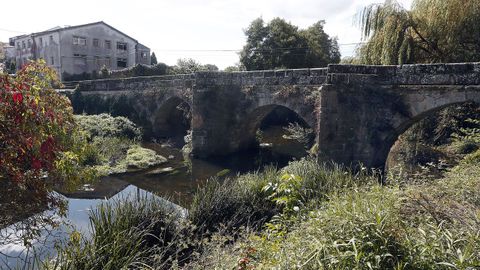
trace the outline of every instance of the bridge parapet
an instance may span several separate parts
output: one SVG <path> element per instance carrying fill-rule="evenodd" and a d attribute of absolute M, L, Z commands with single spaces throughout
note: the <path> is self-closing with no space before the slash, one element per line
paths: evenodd
<path fill-rule="evenodd" d="M 88 80 L 79 82 L 78 89 L 83 92 L 96 91 L 135 91 L 150 90 L 156 88 L 158 89 L 167 87 L 172 87 L 189 88 L 193 87 L 195 76 L 194 74 L 186 74 L 182 75 L 149 76 L 136 77 L 122 78 L 108 79 Z"/>
<path fill-rule="evenodd" d="M 371 65 L 329 65 L 327 73 L 327 84 L 343 84 L 360 85 L 369 83 L 383 85 L 476 85 L 480 84 L 480 63 L 453 63 L 451 64 L 425 64 L 377 66 Z"/>
<path fill-rule="evenodd" d="M 195 75 L 197 87 L 203 87 L 211 85 L 241 85 L 245 86 L 252 85 L 303 85 L 322 84 L 325 82 L 327 74 L 327 68 L 314 68 L 310 69 L 298 69 L 276 70 L 249 71 L 239 72 L 197 72 Z"/>

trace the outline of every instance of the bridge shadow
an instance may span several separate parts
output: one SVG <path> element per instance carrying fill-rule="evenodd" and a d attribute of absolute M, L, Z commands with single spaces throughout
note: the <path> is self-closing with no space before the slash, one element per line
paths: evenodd
<path fill-rule="evenodd" d="M 152 130 L 157 140 L 167 140 L 177 147 L 182 147 L 185 143 L 184 139 L 191 127 L 191 120 L 192 118 L 190 105 L 183 99 L 174 96 L 165 101 L 155 113 Z"/>
<path fill-rule="evenodd" d="M 402 181 L 409 181 L 416 178 L 427 179 L 432 179 L 440 177 L 451 167 L 458 163 L 462 156 L 471 152 L 478 148 L 478 145 L 464 138 L 458 137 L 462 130 L 466 128 L 478 128 L 477 124 L 473 123 L 468 119 L 480 119 L 480 104 L 472 102 L 461 102 L 444 105 L 424 112 L 404 123 L 397 130 L 386 142 L 385 146 L 386 152 L 384 169 L 387 177 L 391 180 L 396 179 Z"/>
<path fill-rule="evenodd" d="M 279 159 L 284 159 L 289 156 L 290 158 L 297 158 L 307 155 L 307 150 L 312 146 L 314 137 L 313 130 L 303 118 L 293 110 L 281 105 L 272 104 L 259 107 L 249 113 L 240 126 L 240 143 L 239 152 L 251 151 L 255 149 L 263 148 L 270 149 L 277 155 Z"/>

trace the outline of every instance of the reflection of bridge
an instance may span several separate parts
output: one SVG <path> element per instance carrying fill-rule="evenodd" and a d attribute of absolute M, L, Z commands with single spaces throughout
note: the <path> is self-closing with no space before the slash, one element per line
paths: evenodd
<path fill-rule="evenodd" d="M 193 154 L 202 157 L 228 154 L 251 146 L 255 140 L 255 133 L 262 121 L 276 108 L 287 108 L 295 113 L 316 130 L 320 158 L 347 164 L 361 162 L 370 167 L 383 167 L 390 148 L 400 134 L 417 121 L 449 105 L 469 101 L 480 102 L 480 63 L 461 64 L 410 65 L 398 66 L 371 66 L 331 65 L 327 68 L 226 73 L 218 72 L 202 72 L 188 75 L 143 77 L 89 81 L 80 82 L 77 92 L 72 97 L 74 107 L 77 112 L 95 113 L 110 112 L 115 115 L 124 115 L 143 127 L 149 137 L 166 136 L 171 130 L 192 127 Z M 191 108 L 191 121 L 185 122 L 181 117 L 186 115 L 185 108 Z"/>

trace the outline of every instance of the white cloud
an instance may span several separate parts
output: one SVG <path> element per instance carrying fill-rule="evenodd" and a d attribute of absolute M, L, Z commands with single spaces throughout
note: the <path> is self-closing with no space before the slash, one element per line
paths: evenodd
<path fill-rule="evenodd" d="M 281 17 L 302 28 L 307 27 L 319 20 L 326 20 L 325 30 L 329 35 L 338 37 L 340 44 L 360 42 L 360 31 L 352 24 L 354 15 L 363 7 L 374 2 L 381 2 L 382 0 L 228 0 L 150 0 L 144 1 L 108 0 L 104 1 L 94 0 L 73 1 L 57 0 L 25 0 L 21 2 L 10 1 L 0 19 L 0 40 L 5 40 L 19 33 L 5 31 L 5 29 L 27 32 L 41 31 L 59 25 L 73 25 L 102 20 L 137 39 L 155 52 L 158 60 L 173 65 L 179 57 L 191 57 L 203 63 L 211 63 L 223 68 L 238 61 L 238 55 L 234 52 L 204 51 L 172 51 L 176 50 L 196 50 L 239 49 L 244 45 L 245 39 L 243 31 L 252 20 L 261 16 L 267 21 L 275 17 Z M 342 55 L 349 55 L 353 53 L 354 46 L 341 45 Z M 410 6 L 412 0 L 400 0 L 406 6 Z"/>

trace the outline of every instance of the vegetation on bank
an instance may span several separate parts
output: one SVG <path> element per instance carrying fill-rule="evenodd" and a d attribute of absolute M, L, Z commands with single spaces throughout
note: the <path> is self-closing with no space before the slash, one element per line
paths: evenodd
<path fill-rule="evenodd" d="M 459 161 L 459 165 L 449 170 L 442 179 L 433 180 L 429 177 L 406 181 L 402 179 L 389 179 L 386 185 L 382 185 L 378 174 L 365 168 L 355 171 L 333 164 L 318 163 L 314 158 L 308 158 L 292 162 L 283 169 L 267 168 L 261 172 L 250 173 L 221 181 L 213 178 L 197 191 L 186 216 L 160 199 L 150 198 L 129 198 L 114 205 L 103 205 L 91 213 L 92 238 L 84 238 L 77 232 L 73 233 L 69 242 L 61 249 L 54 265 L 47 260 L 45 267 L 49 269 L 114 269 L 129 268 L 152 269 L 387 269 L 467 269 L 480 266 L 480 176 L 480 152 L 478 148 Z M 473 127 L 456 135 L 459 142 L 479 142 L 480 136 L 477 128 Z"/>
<path fill-rule="evenodd" d="M 329 200 L 325 203 L 320 202 L 297 216 L 288 233 L 280 233 L 276 231 L 268 230 L 260 234 L 249 234 L 240 241 L 229 247 L 215 246 L 199 260 L 191 264 L 193 269 L 230 269 L 243 264 L 245 269 L 435 269 L 467 269 L 480 266 L 480 229 L 478 212 L 480 208 L 478 188 L 480 187 L 480 166 L 470 164 L 458 167 L 441 180 L 433 184 L 414 185 L 406 187 L 370 185 L 329 194 Z"/>
<path fill-rule="evenodd" d="M 114 269 L 129 268 L 152 269 L 396 269 L 467 269 L 480 266 L 480 192 L 480 165 L 478 158 L 480 151 L 475 151 L 443 178 L 435 182 L 418 182 L 407 185 L 380 185 L 376 174 L 364 169 L 356 172 L 331 164 L 318 164 L 313 158 L 292 162 L 283 169 L 268 168 L 263 172 L 250 173 L 220 182 L 213 178 L 197 192 L 186 217 L 163 201 L 152 198 L 131 198 L 113 205 L 104 205 L 91 213 L 91 224 L 95 232 L 92 239 L 83 238 L 76 231 L 61 251 L 55 265 L 50 264 L 48 269 Z"/>
<path fill-rule="evenodd" d="M 88 166 L 92 166 L 99 175 L 105 175 L 122 173 L 144 169 L 167 162 L 167 159 L 157 154 L 152 150 L 144 148 L 139 145 L 142 132 L 135 124 L 125 117 L 114 117 L 108 114 L 101 114 L 99 115 L 76 115 L 75 120 L 81 130 L 85 132 L 89 144 L 86 148 L 85 152 L 87 153 L 84 165 Z"/>

